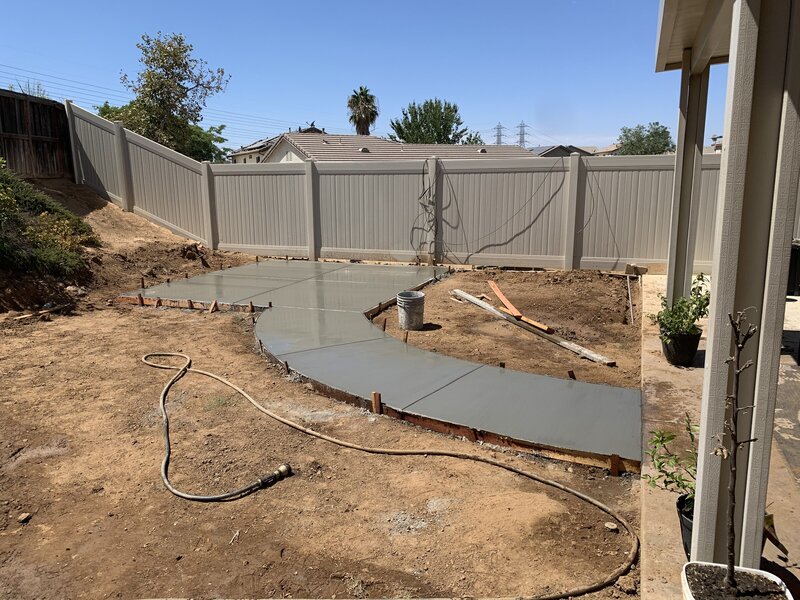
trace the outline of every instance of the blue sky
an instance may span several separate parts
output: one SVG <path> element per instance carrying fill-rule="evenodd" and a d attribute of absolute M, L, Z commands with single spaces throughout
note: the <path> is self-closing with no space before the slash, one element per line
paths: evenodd
<path fill-rule="evenodd" d="M 32 5 L 20 1 L 4 6 L 4 22 L 24 25 L 5 28 L 0 41 L 0 85 L 39 80 L 53 98 L 69 97 L 87 109 L 105 99 L 121 104 L 129 96 L 119 82 L 120 70 L 134 75 L 138 68 L 137 42 L 143 32 L 182 32 L 194 46 L 196 55 L 232 75 L 226 91 L 210 101 L 204 124 L 228 123 L 229 146 L 236 146 L 312 121 L 334 133 L 353 132 L 347 120 L 346 99 L 355 87 L 366 84 L 378 98 L 381 112 L 375 132 L 382 136 L 390 131 L 389 123 L 409 102 L 438 97 L 457 103 L 466 125 L 493 143 L 493 128 L 499 121 L 507 128 L 505 142 L 517 142 L 517 125 L 522 121 L 529 125 L 527 145 L 549 144 L 604 145 L 615 141 L 621 126 L 660 121 L 676 131 L 679 73 L 654 73 L 658 0 L 633 0 L 446 2 L 407 0 L 394 3 L 376 1 L 235 2 L 76 2 L 44 2 L 35 6 L 35 31 L 23 24 L 31 23 Z M 726 66 L 712 67 L 706 134 L 722 133 Z"/>

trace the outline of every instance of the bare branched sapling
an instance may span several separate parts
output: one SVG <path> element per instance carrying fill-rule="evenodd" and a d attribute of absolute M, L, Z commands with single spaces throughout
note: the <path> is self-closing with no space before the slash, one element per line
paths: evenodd
<path fill-rule="evenodd" d="M 729 480 L 728 487 L 729 501 L 727 511 L 728 534 L 727 538 L 727 568 L 725 583 L 730 589 L 736 589 L 735 566 L 735 548 L 736 542 L 735 521 L 737 467 L 737 458 L 738 450 L 745 445 L 758 441 L 754 438 L 740 441 L 738 428 L 740 412 L 753 409 L 753 405 L 739 407 L 739 391 L 741 374 L 753 365 L 752 359 L 741 363 L 741 356 L 747 342 L 757 331 L 757 326 L 747 323 L 744 311 L 737 311 L 735 319 L 732 314 L 728 315 L 733 330 L 735 346 L 733 355 L 725 361 L 733 370 L 733 380 L 732 391 L 726 398 L 725 432 L 718 435 L 719 445 L 714 449 L 713 453 L 729 463 Z"/>

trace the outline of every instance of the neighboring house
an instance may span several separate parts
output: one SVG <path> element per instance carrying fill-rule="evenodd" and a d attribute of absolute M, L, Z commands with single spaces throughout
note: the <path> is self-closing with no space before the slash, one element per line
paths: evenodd
<path fill-rule="evenodd" d="M 263 161 L 265 157 L 276 141 L 281 136 L 274 136 L 274 137 L 262 139 L 240 148 L 229 155 L 230 162 L 236 164 L 259 163 Z M 298 132 L 303 133 L 309 133 L 324 134 L 326 130 L 315 127 L 314 121 L 306 128 L 298 128 Z"/>
<path fill-rule="evenodd" d="M 603 148 L 596 149 L 596 150 L 593 154 L 596 156 L 608 156 L 617 155 L 620 147 L 620 144 L 614 143 L 610 145 Z"/>
<path fill-rule="evenodd" d="M 530 153 L 522 147 L 514 145 L 461 145 L 439 144 L 407 144 L 375 136 L 319 134 L 292 132 L 283 134 L 274 140 L 260 162 L 295 162 L 311 160 L 327 161 L 384 160 L 424 159 L 434 156 L 446 159 L 524 158 L 530 157 Z"/>
<path fill-rule="evenodd" d="M 571 145 L 553 145 L 549 146 L 541 146 L 529 148 L 529 151 L 538 157 L 565 157 L 569 156 L 573 153 L 577 153 L 583 156 L 588 156 L 593 153 L 588 151 L 588 150 Z"/>
<path fill-rule="evenodd" d="M 253 163 L 257 163 L 261 162 L 266 154 L 272 146 L 276 137 L 263 139 L 242 147 L 229 155 L 230 161 L 236 164 Z"/>

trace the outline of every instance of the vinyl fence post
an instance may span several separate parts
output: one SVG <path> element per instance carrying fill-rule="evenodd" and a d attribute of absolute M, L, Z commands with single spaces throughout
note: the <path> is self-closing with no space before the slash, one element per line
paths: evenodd
<path fill-rule="evenodd" d="M 426 215 L 425 244 L 427 255 L 428 264 L 435 264 L 440 258 L 440 254 L 437 250 L 439 234 L 440 229 L 439 225 L 441 214 L 441 205 L 438 182 L 438 157 L 432 156 L 429 160 L 430 191 L 428 204 L 426 207 Z"/>
<path fill-rule="evenodd" d="M 582 248 L 582 233 L 578 231 L 580 225 L 582 225 L 585 190 L 581 190 L 582 179 L 581 175 L 582 167 L 582 160 L 580 155 L 575 152 L 570 155 L 568 162 L 567 203 L 565 212 L 564 233 L 564 270 L 580 269 Z"/>
<path fill-rule="evenodd" d="M 73 168 L 74 182 L 79 185 L 83 183 L 83 179 L 80 174 L 81 170 L 80 158 L 78 150 L 78 142 L 75 125 L 75 119 L 72 101 L 66 98 L 65 103 L 65 109 L 68 125 Z"/>
<path fill-rule="evenodd" d="M 320 246 L 319 225 L 320 221 L 319 190 L 319 177 L 315 162 L 312 160 L 305 161 L 305 189 L 306 211 L 306 234 L 308 249 L 308 259 L 312 261 L 318 260 L 319 256 Z"/>
<path fill-rule="evenodd" d="M 117 120 L 114 124 L 115 146 L 117 173 L 119 185 L 119 195 L 121 199 L 123 210 L 129 212 L 133 211 L 134 201 L 131 168 L 127 141 L 123 124 Z"/>
<path fill-rule="evenodd" d="M 201 161 L 201 193 L 203 206 L 205 226 L 205 244 L 212 249 L 217 249 L 218 243 L 218 234 L 214 182 L 210 161 Z"/>

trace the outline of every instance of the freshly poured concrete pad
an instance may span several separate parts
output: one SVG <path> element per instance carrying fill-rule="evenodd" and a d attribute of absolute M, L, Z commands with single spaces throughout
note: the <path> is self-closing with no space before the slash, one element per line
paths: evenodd
<path fill-rule="evenodd" d="M 614 453 L 626 458 L 638 458 L 640 454 L 641 426 L 640 391 L 632 389 L 626 389 L 518 372 L 484 365 L 445 387 L 403 408 L 405 412 L 422 415 L 446 422 L 506 435 L 515 439 L 534 440 L 539 444 L 555 448 L 563 448 L 565 439 L 574 440 L 571 449 L 594 454 L 608 454 L 611 447 L 615 448 Z"/>
<path fill-rule="evenodd" d="M 641 461 L 641 391 L 572 381 L 505 370 L 451 358 L 415 348 L 389 336 L 366 320 L 364 312 L 394 297 L 397 292 L 414 288 L 446 272 L 442 267 L 369 265 L 291 261 L 265 261 L 131 292 L 152 298 L 245 304 L 266 308 L 256 324 L 256 335 L 270 354 L 288 363 L 292 370 L 334 389 L 368 400 L 373 390 L 381 393 L 384 404 L 397 410 L 549 448 L 594 455 L 616 455 L 636 461 Z"/>
<path fill-rule="evenodd" d="M 362 398 L 369 398 L 374 390 L 381 393 L 383 403 L 400 410 L 405 406 L 444 388 L 481 366 L 476 364 L 451 358 L 419 349 L 388 336 L 382 338 L 345 345 L 332 346 L 277 357 L 287 360 L 291 368 L 313 379 L 334 388 Z"/>
<path fill-rule="evenodd" d="M 265 311 L 259 316 L 255 330 L 256 336 L 267 344 L 269 352 L 280 359 L 291 361 L 294 367 L 293 354 L 333 346 L 338 346 L 382 338 L 389 336 L 369 322 L 361 312 L 347 311 L 313 310 L 301 308 L 289 308 L 277 307 Z"/>

